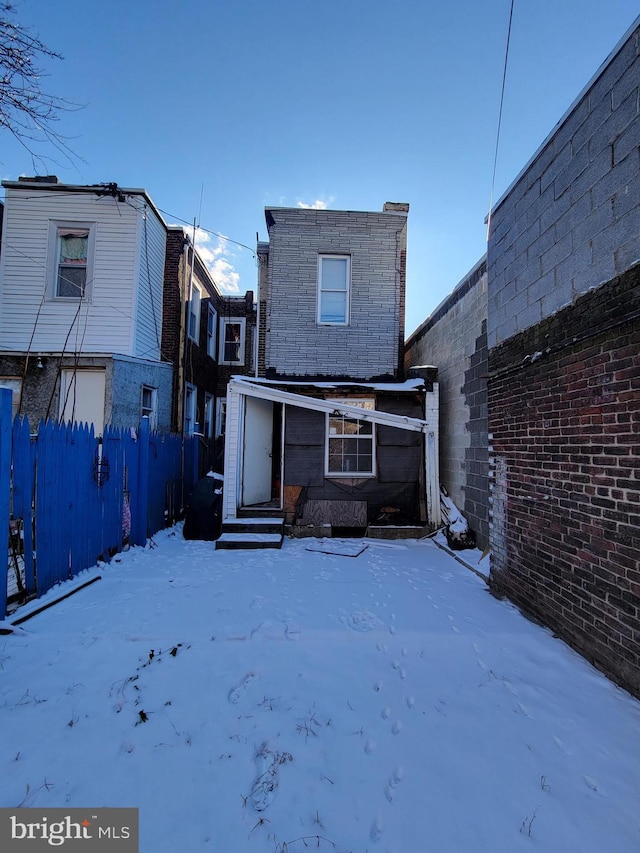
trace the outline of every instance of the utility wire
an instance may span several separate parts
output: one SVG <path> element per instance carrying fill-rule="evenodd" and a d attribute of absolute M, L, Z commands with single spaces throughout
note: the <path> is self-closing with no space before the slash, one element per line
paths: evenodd
<path fill-rule="evenodd" d="M 489 210 L 487 220 L 487 227 L 486 238 L 488 243 L 490 230 L 492 211 L 495 180 L 496 175 L 498 154 L 503 107 L 507 69 L 513 14 L 515 0 L 511 0 L 506 46 L 501 91 L 499 113 L 494 158 L 493 169 L 490 193 Z"/>
<path fill-rule="evenodd" d="M 205 228 L 198 224 L 198 229 L 212 235 L 246 249 L 249 250 L 254 258 L 256 257 L 255 250 L 251 247 L 241 242 L 235 240 L 221 233 Z M 187 225 L 191 227 L 193 223 L 187 221 L 159 207 L 157 209 L 166 216 L 177 221 L 179 223 Z"/>
<path fill-rule="evenodd" d="M 255 249 L 239 241 L 233 239 L 219 232 L 198 225 L 199 230 L 249 250 L 255 259 Z M 28 200 L 50 198 L 52 191 L 38 193 L 38 191 L 34 191 L 34 193 L 29 195 L 21 193 L 15 199 Z M 193 223 L 183 219 L 159 207 L 155 208 L 171 219 L 181 224 L 187 225 L 191 227 Z M 108 198 L 112 197 L 110 193 L 106 192 L 104 185 L 96 185 L 95 191 L 98 196 L 97 202 L 102 198 Z M 78 197 L 78 192 L 70 191 L 68 192 L 54 190 L 56 197 L 67 196 Z M 142 209 L 132 204 L 131 206 L 138 210 Z"/>

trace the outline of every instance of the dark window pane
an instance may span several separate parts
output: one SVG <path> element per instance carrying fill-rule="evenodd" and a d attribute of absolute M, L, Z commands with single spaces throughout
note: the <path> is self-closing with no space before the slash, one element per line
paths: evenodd
<path fill-rule="evenodd" d="M 58 273 L 57 296 L 64 297 L 80 298 L 85 295 L 86 275 L 86 268 L 78 266 L 70 266 L 60 265 Z"/>

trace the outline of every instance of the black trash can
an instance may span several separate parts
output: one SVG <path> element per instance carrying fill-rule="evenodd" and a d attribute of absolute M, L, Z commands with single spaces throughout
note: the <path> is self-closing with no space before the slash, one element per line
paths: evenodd
<path fill-rule="evenodd" d="M 183 528 L 184 539 L 212 541 L 218 539 L 221 533 L 222 515 L 222 481 L 216 477 L 210 475 L 201 479 L 195 486 L 190 496 Z"/>

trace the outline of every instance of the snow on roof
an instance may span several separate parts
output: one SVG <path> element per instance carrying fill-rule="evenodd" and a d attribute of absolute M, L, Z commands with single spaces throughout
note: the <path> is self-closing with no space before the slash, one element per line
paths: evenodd
<path fill-rule="evenodd" d="M 373 383 L 358 380 L 339 382 L 297 381 L 272 380 L 245 376 L 234 376 L 234 381 L 245 382 L 252 384 L 270 385 L 277 387 L 313 387 L 323 389 L 338 389 L 355 386 L 378 391 L 411 392 L 424 389 L 425 383 L 421 378 L 410 379 L 403 382 Z"/>

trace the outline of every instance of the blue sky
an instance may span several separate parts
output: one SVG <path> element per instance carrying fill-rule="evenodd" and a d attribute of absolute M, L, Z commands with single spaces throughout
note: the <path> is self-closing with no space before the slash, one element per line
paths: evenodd
<path fill-rule="evenodd" d="M 114 181 L 123 186 L 144 187 L 170 223 L 198 218 L 201 226 L 254 248 L 257 233 L 265 240 L 264 205 L 324 205 L 341 209 L 380 210 L 385 200 L 410 202 L 406 330 L 408 335 L 437 305 L 486 251 L 484 219 L 488 210 L 510 0 L 386 0 L 270 0 L 196 0 L 182 5 L 174 0 L 58 0 L 17 0 L 18 17 L 65 59 L 47 64 L 44 87 L 85 107 L 62 116 L 57 127 L 81 159 L 69 164 L 52 150 L 38 149 L 54 160 L 38 171 L 56 173 L 62 181 L 85 184 Z M 515 0 L 494 201 L 502 194 L 631 25 L 639 11 L 637 0 Z M 203 247 L 223 288 L 256 289 L 256 268 L 253 252 L 210 235 Z M 4 180 L 35 172 L 28 154 L 5 132 L 0 134 L 0 173 Z"/>

